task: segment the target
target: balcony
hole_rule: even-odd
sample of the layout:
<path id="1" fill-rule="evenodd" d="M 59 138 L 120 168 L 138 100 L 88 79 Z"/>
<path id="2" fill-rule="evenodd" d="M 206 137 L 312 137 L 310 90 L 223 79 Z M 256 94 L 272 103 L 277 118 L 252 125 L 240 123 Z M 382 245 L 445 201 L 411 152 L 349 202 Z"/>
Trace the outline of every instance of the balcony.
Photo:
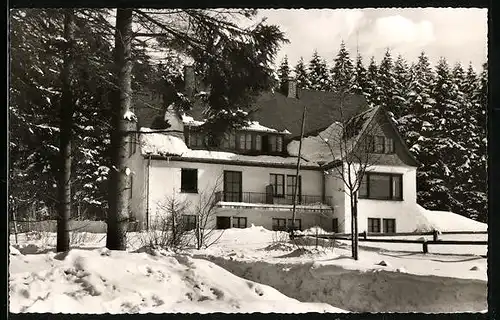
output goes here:
<path id="1" fill-rule="evenodd" d="M 270 193 L 248 192 L 230 192 L 218 191 L 215 195 L 215 201 L 220 206 L 228 207 L 229 206 L 237 206 L 266 208 L 279 209 L 279 208 L 286 209 L 291 209 L 293 205 L 293 195 L 288 195 L 276 196 Z M 297 195 L 297 202 L 296 206 L 301 209 L 316 210 L 332 210 L 332 197 L 323 197 L 319 195 L 302 195 Z"/>

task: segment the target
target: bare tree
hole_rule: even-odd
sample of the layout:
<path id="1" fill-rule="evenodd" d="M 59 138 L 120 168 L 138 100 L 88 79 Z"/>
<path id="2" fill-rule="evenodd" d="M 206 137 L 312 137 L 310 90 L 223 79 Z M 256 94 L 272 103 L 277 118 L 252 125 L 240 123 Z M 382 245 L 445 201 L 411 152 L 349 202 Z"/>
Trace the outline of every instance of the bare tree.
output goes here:
<path id="1" fill-rule="evenodd" d="M 326 145 L 333 160 L 330 165 L 327 166 L 326 173 L 342 181 L 344 187 L 340 190 L 346 193 L 350 199 L 351 217 L 352 257 L 357 261 L 358 257 L 358 192 L 367 171 L 371 170 L 372 166 L 378 162 L 380 156 L 372 152 L 373 144 L 373 134 L 377 124 L 373 117 L 377 110 L 376 108 L 370 109 L 349 119 L 345 115 L 344 105 L 345 103 L 345 93 L 341 91 L 339 109 L 340 119 L 318 135 L 322 142 Z"/>
<path id="2" fill-rule="evenodd" d="M 147 231 L 142 239 L 143 245 L 151 247 L 181 249 L 187 246 L 189 238 L 187 238 L 188 230 L 183 218 L 184 215 L 188 214 L 190 202 L 186 200 L 181 200 L 177 195 L 170 195 L 158 203 L 155 217 L 151 223 L 151 228 Z"/>
<path id="3" fill-rule="evenodd" d="M 198 250 L 203 247 L 207 248 L 214 244 L 219 240 L 223 233 L 222 233 L 215 238 L 213 238 L 216 228 L 217 199 L 218 192 L 219 192 L 222 180 L 222 176 L 219 176 L 213 185 L 200 193 L 198 202 L 195 205 L 193 210 L 196 217 L 196 226 L 195 231 L 196 247 Z"/>

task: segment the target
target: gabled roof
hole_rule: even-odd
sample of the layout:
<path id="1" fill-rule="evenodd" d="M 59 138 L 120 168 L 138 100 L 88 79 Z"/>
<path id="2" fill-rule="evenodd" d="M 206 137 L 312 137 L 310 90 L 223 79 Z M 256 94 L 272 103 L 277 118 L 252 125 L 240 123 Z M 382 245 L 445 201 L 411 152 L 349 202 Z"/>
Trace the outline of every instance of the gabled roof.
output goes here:
<path id="1" fill-rule="evenodd" d="M 352 117 L 344 124 L 338 121 L 335 121 L 325 128 L 319 129 L 305 135 L 302 144 L 302 156 L 310 161 L 320 163 L 327 165 L 342 158 L 342 156 L 350 153 L 355 148 L 361 137 L 369 126 L 381 108 L 375 107 L 364 111 Z M 298 156 L 299 138 L 288 143 L 287 150 L 290 155 Z M 351 135 L 345 141 L 343 136 L 345 126 L 353 126 L 350 131 Z M 345 147 L 345 150 L 340 149 Z"/>
<path id="2" fill-rule="evenodd" d="M 347 119 L 369 108 L 363 96 L 357 95 L 345 95 L 342 108 L 343 112 L 343 117 L 340 113 L 341 98 L 337 93 L 309 90 L 300 90 L 299 98 L 290 98 L 278 92 L 272 93 L 265 93 L 255 102 L 256 110 L 254 116 L 257 121 L 266 126 L 273 126 L 279 130 L 289 129 L 292 137 L 300 135 L 303 110 L 306 106 L 306 112 L 305 131 L 306 133 L 326 127 L 339 120 Z"/>
<path id="3" fill-rule="evenodd" d="M 342 108 L 343 112 L 343 117 L 341 117 L 340 110 L 341 100 L 339 95 L 335 93 L 311 90 L 300 90 L 297 98 L 290 98 L 278 91 L 262 93 L 249 109 L 252 120 L 258 121 L 261 125 L 281 131 L 287 130 L 291 133 L 290 137 L 300 136 L 302 115 L 305 106 L 307 108 L 306 113 L 305 132 L 310 132 L 327 127 L 336 121 L 341 121 L 342 118 L 348 119 L 357 114 L 368 109 L 367 103 L 364 97 L 359 95 L 345 95 Z M 188 113 L 195 119 L 199 120 L 203 118 L 203 108 L 199 105 Z"/>
<path id="4" fill-rule="evenodd" d="M 327 127 L 310 133 L 304 136 L 302 143 L 302 151 L 301 158 L 304 158 L 311 162 L 321 163 L 322 165 L 327 167 L 333 165 L 343 157 L 355 149 L 363 136 L 378 116 L 383 116 L 384 123 L 388 123 L 393 131 L 393 137 L 397 139 L 403 147 L 402 151 L 406 153 L 414 166 L 419 166 L 419 163 L 411 153 L 388 114 L 382 107 L 374 107 L 358 114 L 346 121 L 345 125 L 338 121 L 334 122 Z M 287 147 L 288 153 L 293 156 L 298 156 L 299 139 L 297 138 L 289 143 Z M 351 135 L 346 141 L 342 140 L 343 128 L 351 126 L 347 130 Z M 340 146 L 345 147 L 345 150 L 341 150 Z"/>

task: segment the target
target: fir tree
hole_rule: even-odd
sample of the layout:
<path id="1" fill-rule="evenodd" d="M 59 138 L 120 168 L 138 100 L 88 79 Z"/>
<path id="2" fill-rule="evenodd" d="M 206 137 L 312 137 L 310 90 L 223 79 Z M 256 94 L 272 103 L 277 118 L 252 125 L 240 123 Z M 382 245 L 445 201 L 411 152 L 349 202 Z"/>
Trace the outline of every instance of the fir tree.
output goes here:
<path id="1" fill-rule="evenodd" d="M 398 119 L 402 116 L 408 102 L 409 88 L 410 83 L 411 79 L 410 69 L 405 59 L 399 54 L 394 64 L 394 69 L 395 87 L 393 92 L 394 114 L 395 118 Z"/>
<path id="2" fill-rule="evenodd" d="M 377 82 L 380 89 L 379 101 L 379 105 L 383 107 L 386 111 L 390 112 L 393 116 L 397 113 L 396 110 L 396 104 L 393 98 L 398 94 L 395 92 L 396 88 L 396 81 L 394 71 L 394 65 L 390 51 L 386 49 L 386 51 L 378 69 L 378 77 Z"/>
<path id="3" fill-rule="evenodd" d="M 372 55 L 369 65 L 367 69 L 367 76 L 366 87 L 364 90 L 368 102 L 371 106 L 375 106 L 379 105 L 381 92 L 378 83 L 378 67 L 376 63 L 375 59 Z"/>
<path id="4" fill-rule="evenodd" d="M 488 73 L 487 64 L 483 64 L 483 69 L 478 78 L 474 89 L 473 90 L 472 103 L 473 124 L 476 124 L 470 127 L 470 132 L 475 132 L 476 136 L 471 134 L 471 142 L 474 141 L 472 147 L 474 152 L 470 162 L 470 182 L 468 185 L 467 197 L 464 206 L 470 217 L 484 222 L 488 222 L 487 199 L 487 165 L 486 132 L 487 122 L 486 113 L 488 102 Z M 470 65 L 466 77 L 466 83 L 470 84 L 474 83 L 474 71 Z"/>
<path id="5" fill-rule="evenodd" d="M 436 78 L 432 87 L 431 96 L 435 102 L 433 108 L 425 109 L 423 116 L 424 124 L 429 123 L 432 130 L 428 130 L 426 138 L 431 141 L 432 146 L 427 147 L 425 158 L 425 167 L 422 173 L 426 177 L 419 182 L 421 182 L 419 191 L 425 199 L 426 207 L 433 210 L 452 211 L 460 206 L 459 201 L 454 196 L 454 188 L 457 172 L 454 171 L 465 149 L 461 144 L 457 136 L 459 132 L 461 124 L 458 116 L 459 110 L 458 105 L 456 101 L 458 94 L 457 86 L 453 83 L 450 69 L 448 64 L 444 58 L 441 58 L 436 67 Z"/>
<path id="6" fill-rule="evenodd" d="M 302 57 L 300 57 L 300 58 L 294 69 L 298 88 L 307 89 L 311 88 L 310 87 L 309 79 L 308 75 L 304 61 Z"/>
<path id="7" fill-rule="evenodd" d="M 366 96 L 367 95 L 366 91 L 365 91 L 368 85 L 367 82 L 367 71 L 363 64 L 363 60 L 362 56 L 358 52 L 356 59 L 355 74 L 353 91 L 357 94 L 362 94 Z"/>
<path id="8" fill-rule="evenodd" d="M 277 74 L 278 74 L 279 85 L 279 89 L 282 93 L 286 94 L 288 90 L 288 83 L 290 75 L 290 70 L 287 57 L 286 54 L 284 58 L 282 61 L 279 66 Z"/>
<path id="9" fill-rule="evenodd" d="M 331 71 L 331 82 L 332 90 L 336 92 L 349 92 L 353 91 L 354 87 L 354 82 L 355 76 L 353 63 L 349 56 L 349 52 L 346 50 L 344 41 L 341 41 L 339 52 L 334 60 L 334 65 Z"/>
<path id="10" fill-rule="evenodd" d="M 328 70 L 326 62 L 321 58 L 316 50 L 315 50 L 311 59 L 309 63 L 309 68 L 308 77 L 310 85 L 310 89 L 315 90 L 322 91 L 326 91 L 330 90 L 331 86 L 330 81 Z"/>

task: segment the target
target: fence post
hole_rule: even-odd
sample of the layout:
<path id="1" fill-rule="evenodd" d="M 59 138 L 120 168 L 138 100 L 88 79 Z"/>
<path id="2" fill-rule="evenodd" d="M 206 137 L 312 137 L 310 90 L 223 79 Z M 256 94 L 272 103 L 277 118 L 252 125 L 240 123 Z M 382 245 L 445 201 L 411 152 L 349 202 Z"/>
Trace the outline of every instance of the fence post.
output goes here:
<path id="1" fill-rule="evenodd" d="M 364 230 L 361 234 L 361 235 L 365 241 L 367 238 L 367 232 L 365 231 Z"/>
<path id="2" fill-rule="evenodd" d="M 438 231 L 434 229 L 433 232 L 433 241 L 438 241 Z"/>
<path id="3" fill-rule="evenodd" d="M 422 242 L 423 246 L 423 252 L 424 254 L 428 253 L 428 244 L 426 240 L 424 238 L 423 244 Z"/>

